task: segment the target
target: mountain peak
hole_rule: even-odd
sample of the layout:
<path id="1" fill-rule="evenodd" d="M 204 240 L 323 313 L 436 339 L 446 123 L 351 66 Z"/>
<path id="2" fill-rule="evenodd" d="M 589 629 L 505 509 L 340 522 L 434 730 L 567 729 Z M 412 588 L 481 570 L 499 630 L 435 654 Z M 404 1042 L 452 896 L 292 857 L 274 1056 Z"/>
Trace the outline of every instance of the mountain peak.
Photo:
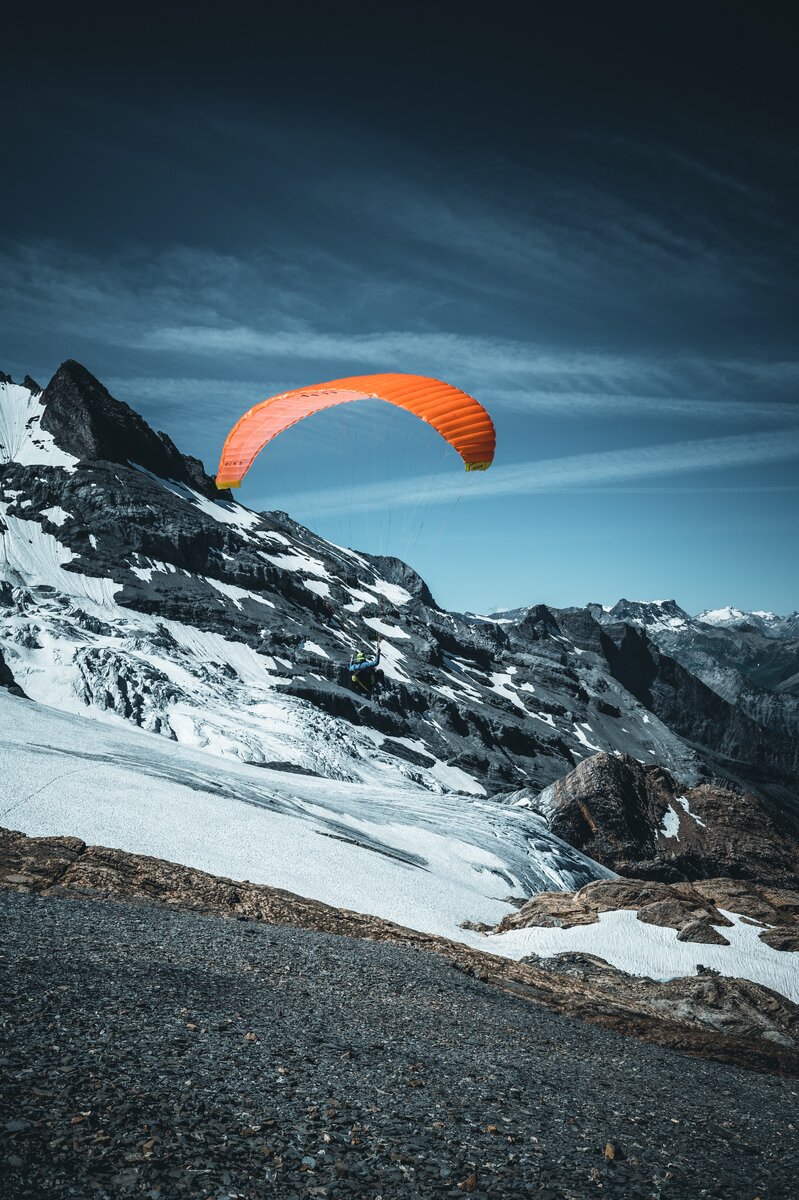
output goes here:
<path id="1" fill-rule="evenodd" d="M 788 637 L 796 637 L 799 632 L 799 616 L 796 612 L 783 616 L 764 610 L 747 611 L 730 605 L 712 610 L 704 610 L 694 619 L 701 624 L 743 632 L 755 632 L 771 638 Z"/>
<path id="2" fill-rule="evenodd" d="M 50 433 L 60 448 L 81 461 L 103 460 L 127 464 L 132 461 L 159 476 L 181 482 L 214 499 L 220 496 L 213 479 L 206 474 L 199 460 L 181 454 L 166 435 L 157 433 L 127 403 L 115 399 L 101 383 L 81 364 L 74 360 L 66 360 L 58 369 L 42 394 L 43 411 L 41 428 Z"/>
<path id="3" fill-rule="evenodd" d="M 674 599 L 656 600 L 652 601 L 630 600 L 623 597 L 614 606 L 596 605 L 588 605 L 589 609 L 600 623 L 607 623 L 611 621 L 620 621 L 629 622 L 646 627 L 658 627 L 680 628 L 690 623 L 691 617 Z"/>

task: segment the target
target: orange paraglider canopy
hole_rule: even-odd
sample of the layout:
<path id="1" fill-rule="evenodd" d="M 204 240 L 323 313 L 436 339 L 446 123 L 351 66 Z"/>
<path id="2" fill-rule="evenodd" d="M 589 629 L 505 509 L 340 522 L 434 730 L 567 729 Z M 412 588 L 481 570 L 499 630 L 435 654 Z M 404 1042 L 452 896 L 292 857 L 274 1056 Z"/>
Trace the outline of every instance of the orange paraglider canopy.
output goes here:
<path id="1" fill-rule="evenodd" d="M 411 374 L 389 373 L 344 378 L 282 393 L 257 404 L 240 418 L 225 440 L 217 476 L 217 488 L 238 487 L 261 449 L 279 433 L 314 413 L 340 404 L 363 399 L 378 398 L 407 410 L 432 426 L 462 457 L 467 471 L 487 469 L 491 465 L 495 449 L 495 430 L 489 414 L 477 401 L 459 389 L 437 379 Z"/>

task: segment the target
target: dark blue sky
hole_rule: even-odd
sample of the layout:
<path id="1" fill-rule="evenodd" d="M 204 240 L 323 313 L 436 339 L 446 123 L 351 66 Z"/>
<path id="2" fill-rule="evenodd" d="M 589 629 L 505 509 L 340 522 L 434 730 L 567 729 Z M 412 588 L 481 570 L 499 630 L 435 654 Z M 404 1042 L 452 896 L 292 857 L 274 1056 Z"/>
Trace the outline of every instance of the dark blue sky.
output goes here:
<path id="1" fill-rule="evenodd" d="M 68 356 L 80 359 L 112 389 L 214 470 L 225 431 L 245 408 L 278 390 L 352 373 L 403 370 L 440 376 L 476 395 L 495 416 L 499 447 L 492 471 L 468 477 L 431 431 L 391 407 L 370 403 L 335 410 L 284 434 L 259 460 L 240 496 L 253 507 L 281 507 L 335 541 L 408 557 L 449 607 L 481 609 L 541 601 L 562 604 L 673 596 L 691 610 L 727 604 L 783 611 L 799 607 L 799 424 L 797 330 L 799 173 L 793 47 L 776 5 L 765 18 L 744 4 L 654 5 L 564 4 L 520 27 L 518 6 L 492 6 L 490 23 L 412 5 L 398 9 L 389 28 L 382 8 L 304 5 L 298 15 L 253 19 L 229 8 L 213 24 L 139 8 L 118 18 L 91 4 L 44 22 L 17 15 L 4 48 L 3 185 L 0 191 L 0 368 L 44 379 Z"/>

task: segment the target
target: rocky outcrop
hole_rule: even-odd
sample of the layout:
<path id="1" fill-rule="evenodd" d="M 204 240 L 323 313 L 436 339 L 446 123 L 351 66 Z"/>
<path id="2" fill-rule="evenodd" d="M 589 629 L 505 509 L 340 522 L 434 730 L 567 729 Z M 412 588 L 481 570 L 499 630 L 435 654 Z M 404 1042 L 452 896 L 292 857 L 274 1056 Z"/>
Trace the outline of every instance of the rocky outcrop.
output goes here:
<path id="1" fill-rule="evenodd" d="M 23 689 L 16 683 L 15 679 L 4 658 L 2 648 L 0 648 L 0 687 L 4 688 L 12 694 L 21 697 L 25 696 Z"/>
<path id="2" fill-rule="evenodd" d="M 213 498 L 219 495 L 213 479 L 207 476 L 199 460 L 183 455 L 165 433 L 156 434 L 130 406 L 113 398 L 98 380 L 79 363 L 69 359 L 60 366 L 42 395 L 45 410 L 41 423 L 42 428 L 53 435 L 57 445 L 80 460 L 104 460 L 124 464 L 137 463 L 160 476 L 182 482 Z"/>
<path id="3" fill-rule="evenodd" d="M 729 945 L 723 934 L 723 928 L 732 924 L 724 912 L 731 912 L 757 923 L 770 926 L 759 935 L 762 941 L 774 949 L 795 950 L 799 939 L 799 891 L 723 878 L 715 878 L 691 883 L 670 884 L 643 880 L 599 881 L 591 883 L 573 893 L 542 893 L 532 898 L 517 911 L 505 917 L 494 931 L 499 933 L 527 927 L 571 927 L 596 923 L 600 913 L 629 909 L 635 910 L 640 921 L 678 930 L 678 940 Z"/>
<path id="4" fill-rule="evenodd" d="M 591 757 L 536 796 L 522 796 L 520 800 L 541 813 L 554 833 L 621 875 L 663 881 L 692 880 L 718 876 L 799 886 L 799 842 L 788 820 L 780 821 L 755 795 L 708 783 L 693 787 L 681 786 L 665 768 L 643 765 L 630 756 L 601 753 Z"/>
<path id="5" fill-rule="evenodd" d="M 517 962 L 372 917 L 333 907 L 274 888 L 222 878 L 157 859 L 89 845 L 74 837 L 27 838 L 20 832 L 0 830 L 0 888 L 49 896 L 90 898 L 99 901 L 127 900 L 350 936 L 375 941 L 385 941 L 443 956 L 453 968 L 550 1009 L 689 1054 L 785 1074 L 799 1075 L 799 1007 L 765 987 L 743 980 L 724 978 L 709 974 L 664 983 L 625 974 L 590 956 L 569 954 L 533 962 Z M 775 896 L 761 897 L 763 903 L 774 904 Z"/>

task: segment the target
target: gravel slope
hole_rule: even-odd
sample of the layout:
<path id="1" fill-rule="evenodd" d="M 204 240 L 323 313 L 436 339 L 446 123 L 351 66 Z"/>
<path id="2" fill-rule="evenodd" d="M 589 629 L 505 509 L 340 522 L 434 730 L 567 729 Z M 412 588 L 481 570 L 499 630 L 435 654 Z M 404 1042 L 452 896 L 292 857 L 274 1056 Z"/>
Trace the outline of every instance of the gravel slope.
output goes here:
<path id="1" fill-rule="evenodd" d="M 2 968 L 7 1006 L 0 1057 L 3 1097 L 0 1190 L 7 1199 L 46 1197 L 250 1197 L 363 1196 L 378 1199 L 433 1196 L 516 1197 L 714 1197 L 776 1200 L 797 1195 L 797 1082 L 679 1056 L 554 1014 L 466 977 L 435 956 L 350 938 L 131 905 L 0 893 L 5 942 Z"/>

